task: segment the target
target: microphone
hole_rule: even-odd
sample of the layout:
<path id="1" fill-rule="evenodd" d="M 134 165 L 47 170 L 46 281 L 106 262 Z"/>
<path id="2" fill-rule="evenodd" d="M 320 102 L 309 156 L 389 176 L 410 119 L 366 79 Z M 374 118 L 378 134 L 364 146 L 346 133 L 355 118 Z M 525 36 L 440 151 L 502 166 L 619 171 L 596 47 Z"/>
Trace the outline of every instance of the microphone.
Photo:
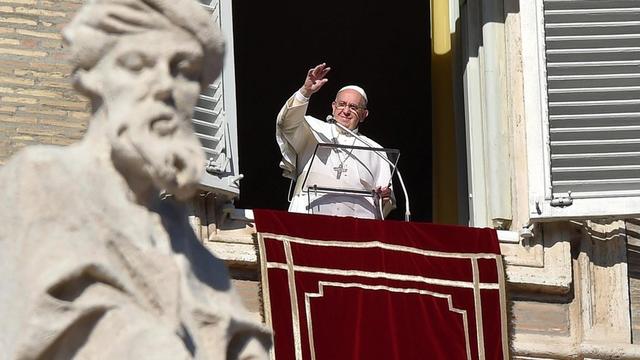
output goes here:
<path id="1" fill-rule="evenodd" d="M 328 123 L 333 124 L 352 135 L 355 138 L 366 146 L 374 150 L 373 152 L 377 154 L 381 158 L 395 169 L 403 191 L 405 198 L 405 221 L 410 222 L 410 214 L 409 197 L 403 179 L 399 170 L 395 164 L 390 161 L 387 157 L 382 155 L 379 151 L 375 151 L 375 149 L 379 149 L 379 147 L 375 146 L 367 141 L 365 141 L 362 137 L 338 122 L 331 114 L 324 119 Z"/>

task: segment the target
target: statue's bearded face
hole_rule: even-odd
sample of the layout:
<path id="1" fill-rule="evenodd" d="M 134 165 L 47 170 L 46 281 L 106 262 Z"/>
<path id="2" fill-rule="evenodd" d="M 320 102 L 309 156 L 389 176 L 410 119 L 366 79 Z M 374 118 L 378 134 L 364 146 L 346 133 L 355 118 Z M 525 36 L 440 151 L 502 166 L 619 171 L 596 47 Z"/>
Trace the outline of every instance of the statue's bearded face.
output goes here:
<path id="1" fill-rule="evenodd" d="M 101 111 L 106 111 L 113 161 L 129 181 L 136 181 L 140 185 L 146 182 L 159 189 L 164 189 L 180 198 L 191 196 L 199 180 L 205 162 L 199 141 L 193 133 L 191 122 L 192 112 L 200 91 L 200 77 L 202 73 L 203 57 L 201 45 L 188 33 L 178 28 L 166 30 L 155 30 L 123 36 L 87 75 L 101 98 Z"/>

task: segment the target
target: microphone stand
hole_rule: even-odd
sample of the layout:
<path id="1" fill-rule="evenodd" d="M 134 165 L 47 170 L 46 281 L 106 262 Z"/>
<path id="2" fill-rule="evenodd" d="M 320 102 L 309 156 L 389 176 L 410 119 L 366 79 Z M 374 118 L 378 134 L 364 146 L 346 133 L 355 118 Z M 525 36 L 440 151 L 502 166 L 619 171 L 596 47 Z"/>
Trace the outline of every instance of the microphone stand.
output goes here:
<path id="1" fill-rule="evenodd" d="M 399 170 L 396 165 L 391 162 L 387 157 L 382 155 L 377 151 L 372 151 L 375 153 L 395 169 L 403 191 L 405 199 L 405 221 L 408 222 L 410 221 L 410 210 L 408 193 L 405 186 L 403 179 Z M 331 124 L 334 124 L 343 130 L 347 132 L 353 136 L 358 140 L 363 143 L 368 147 L 375 149 L 376 147 L 371 144 L 363 139 L 357 134 L 343 125 L 338 122 L 331 114 L 326 117 L 326 121 Z"/>

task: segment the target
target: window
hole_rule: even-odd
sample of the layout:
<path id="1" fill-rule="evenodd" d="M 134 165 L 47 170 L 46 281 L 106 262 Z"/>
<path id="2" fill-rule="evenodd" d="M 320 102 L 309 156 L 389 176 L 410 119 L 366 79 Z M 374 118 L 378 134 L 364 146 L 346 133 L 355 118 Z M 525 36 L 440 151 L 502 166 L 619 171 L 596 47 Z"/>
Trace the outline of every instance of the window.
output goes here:
<path id="1" fill-rule="evenodd" d="M 193 123 L 195 132 L 201 142 L 207 158 L 206 171 L 201 181 L 201 186 L 203 190 L 215 192 L 230 197 L 239 195 L 239 181 L 241 177 L 238 167 L 237 123 L 235 93 L 235 78 L 233 44 L 233 30 L 231 0 L 200 0 L 201 5 L 211 14 L 211 20 L 219 25 L 222 30 L 226 43 L 226 52 L 223 70 L 221 75 L 217 80 L 201 93 L 193 115 Z"/>
<path id="2" fill-rule="evenodd" d="M 591 0 L 535 0 L 520 2 L 522 29 L 522 48 L 525 116 L 527 124 L 527 139 L 530 218 L 540 220 L 563 218 L 605 217 L 634 217 L 640 215 L 640 20 L 640 0 L 597 1 Z"/>

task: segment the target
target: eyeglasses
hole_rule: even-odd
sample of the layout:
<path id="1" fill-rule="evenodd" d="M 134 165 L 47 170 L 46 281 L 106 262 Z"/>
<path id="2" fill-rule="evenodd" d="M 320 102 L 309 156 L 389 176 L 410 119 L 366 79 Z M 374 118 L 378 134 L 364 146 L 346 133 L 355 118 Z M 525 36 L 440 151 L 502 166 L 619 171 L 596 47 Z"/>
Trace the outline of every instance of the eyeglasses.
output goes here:
<path id="1" fill-rule="evenodd" d="M 347 107 L 352 111 L 364 110 L 366 107 L 354 104 L 348 103 L 344 101 L 340 101 L 338 102 L 334 101 L 333 103 L 337 110 L 342 110 L 346 107 Z"/>

